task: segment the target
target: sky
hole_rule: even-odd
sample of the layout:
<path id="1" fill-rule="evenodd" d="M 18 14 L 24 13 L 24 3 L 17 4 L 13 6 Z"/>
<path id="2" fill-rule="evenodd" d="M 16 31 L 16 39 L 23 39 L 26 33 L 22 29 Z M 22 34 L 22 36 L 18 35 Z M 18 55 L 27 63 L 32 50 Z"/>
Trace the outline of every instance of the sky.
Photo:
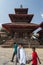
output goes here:
<path id="1" fill-rule="evenodd" d="M 43 0 L 0 0 L 0 25 L 6 23 L 10 23 L 11 21 L 8 15 L 9 14 L 14 14 L 15 12 L 14 13 L 14 8 L 20 8 L 21 3 L 22 4 L 24 8 L 28 8 L 29 9 L 28 14 L 31 13 L 29 14 L 34 14 L 34 16 L 31 22 L 34 23 L 40 24 L 43 20 Z"/>

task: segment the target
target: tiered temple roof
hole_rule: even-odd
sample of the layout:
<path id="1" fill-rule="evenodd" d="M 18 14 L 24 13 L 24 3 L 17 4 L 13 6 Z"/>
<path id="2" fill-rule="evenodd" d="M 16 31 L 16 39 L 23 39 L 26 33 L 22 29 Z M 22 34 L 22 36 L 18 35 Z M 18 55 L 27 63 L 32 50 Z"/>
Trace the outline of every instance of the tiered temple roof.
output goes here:
<path id="1" fill-rule="evenodd" d="M 32 32 L 40 26 L 38 24 L 30 23 L 34 15 L 32 14 L 28 14 L 28 8 L 15 8 L 15 14 L 9 14 L 10 19 L 12 23 L 10 23 L 2 24 L 2 25 L 7 31 L 11 33 L 12 32 L 16 32 L 14 31 L 21 32 L 27 32 L 31 33 Z"/>

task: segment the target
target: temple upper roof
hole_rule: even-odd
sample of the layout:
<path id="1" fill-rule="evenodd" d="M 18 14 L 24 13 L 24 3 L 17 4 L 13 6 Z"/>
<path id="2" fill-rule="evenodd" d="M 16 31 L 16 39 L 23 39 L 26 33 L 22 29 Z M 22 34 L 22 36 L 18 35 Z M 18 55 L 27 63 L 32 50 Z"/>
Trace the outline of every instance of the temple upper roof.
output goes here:
<path id="1" fill-rule="evenodd" d="M 32 14 L 28 14 L 28 8 L 23 8 L 22 4 L 20 7 L 21 8 L 15 8 L 15 14 L 9 14 L 9 15 L 11 22 L 26 22 L 30 23 L 34 15 Z"/>
<path id="2" fill-rule="evenodd" d="M 34 15 L 32 14 L 9 14 L 9 16 L 12 22 L 26 22 L 30 23 Z"/>
<path id="3" fill-rule="evenodd" d="M 20 8 L 15 8 L 14 11 L 15 9 L 15 14 L 27 14 L 28 12 L 28 8 L 23 8 L 23 5 L 21 3 Z"/>
<path id="4" fill-rule="evenodd" d="M 27 14 L 28 12 L 28 8 L 15 8 L 14 11 L 15 9 L 15 14 Z"/>

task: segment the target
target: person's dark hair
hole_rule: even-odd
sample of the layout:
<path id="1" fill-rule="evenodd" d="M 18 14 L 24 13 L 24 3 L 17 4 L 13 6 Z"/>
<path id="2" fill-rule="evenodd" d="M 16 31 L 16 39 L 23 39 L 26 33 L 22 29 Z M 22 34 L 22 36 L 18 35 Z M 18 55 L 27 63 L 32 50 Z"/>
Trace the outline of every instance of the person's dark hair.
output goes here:
<path id="1" fill-rule="evenodd" d="M 16 44 L 16 42 L 13 43 Z"/>
<path id="2" fill-rule="evenodd" d="M 35 49 L 35 47 L 32 47 L 32 49 Z"/>
<path id="3" fill-rule="evenodd" d="M 23 46 L 23 44 L 21 43 L 19 43 L 17 44 Z"/>

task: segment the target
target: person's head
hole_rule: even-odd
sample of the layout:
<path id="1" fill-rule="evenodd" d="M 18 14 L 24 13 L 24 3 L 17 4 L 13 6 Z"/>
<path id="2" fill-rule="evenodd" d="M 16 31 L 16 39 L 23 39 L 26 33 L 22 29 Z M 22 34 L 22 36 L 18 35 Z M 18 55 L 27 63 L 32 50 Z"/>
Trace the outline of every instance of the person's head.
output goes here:
<path id="1" fill-rule="evenodd" d="M 14 44 L 17 44 L 15 41 Z"/>
<path id="2" fill-rule="evenodd" d="M 20 43 L 18 44 L 19 48 L 22 48 L 23 47 L 22 43 Z"/>
<path id="3" fill-rule="evenodd" d="M 35 47 L 32 47 L 32 51 L 35 52 Z"/>

